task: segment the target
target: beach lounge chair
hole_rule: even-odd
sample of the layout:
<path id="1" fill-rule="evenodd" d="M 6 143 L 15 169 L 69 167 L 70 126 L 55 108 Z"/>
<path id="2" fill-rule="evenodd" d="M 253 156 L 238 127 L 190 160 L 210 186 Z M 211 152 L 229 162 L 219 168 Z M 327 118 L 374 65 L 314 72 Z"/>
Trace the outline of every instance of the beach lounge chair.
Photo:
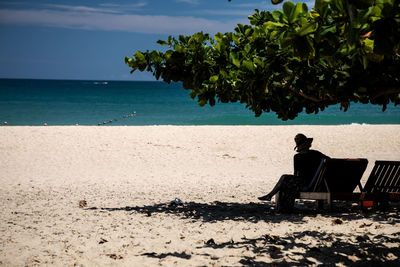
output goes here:
<path id="1" fill-rule="evenodd" d="M 400 193 L 400 161 L 376 161 L 373 169 L 366 183 L 364 188 L 364 192 L 375 193 Z"/>
<path id="2" fill-rule="evenodd" d="M 360 180 L 365 170 L 368 163 L 367 159 L 331 159 L 327 160 L 323 160 L 309 187 L 308 185 L 309 192 L 300 192 L 299 199 L 306 199 L 317 200 L 319 208 L 322 208 L 323 201 L 327 200 L 330 209 L 332 205 L 332 200 L 358 201 L 361 205 L 366 201 L 377 203 L 377 206 L 385 207 L 388 201 L 400 201 L 400 161 L 376 161 L 364 187 L 361 186 Z M 360 192 L 352 192 L 358 186 Z"/>
<path id="3" fill-rule="evenodd" d="M 353 199 L 357 199 L 361 201 L 368 201 L 377 202 L 379 206 L 385 207 L 388 201 L 400 201 L 400 161 L 376 161 L 374 166 L 362 191 L 362 192 L 353 196 Z"/>
<path id="4" fill-rule="evenodd" d="M 360 182 L 369 160 L 360 158 L 358 159 L 337 159 L 333 158 L 331 159 L 324 159 L 321 163 L 320 167 L 312 180 L 311 184 L 305 188 L 308 192 L 300 192 L 298 198 L 303 199 L 317 200 L 319 208 L 322 208 L 323 202 L 328 201 L 328 207 L 332 208 L 332 200 L 348 200 L 350 199 L 354 191 L 358 186 L 361 193 L 363 189 Z M 277 197 L 277 203 L 279 200 L 279 194 Z"/>

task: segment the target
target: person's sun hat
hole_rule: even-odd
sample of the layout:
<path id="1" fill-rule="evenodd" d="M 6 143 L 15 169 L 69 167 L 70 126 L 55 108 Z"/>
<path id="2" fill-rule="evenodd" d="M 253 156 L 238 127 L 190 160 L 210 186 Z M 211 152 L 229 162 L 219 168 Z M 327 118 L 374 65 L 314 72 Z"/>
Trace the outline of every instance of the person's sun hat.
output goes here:
<path id="1" fill-rule="evenodd" d="M 296 145 L 294 149 L 295 151 L 297 147 L 297 151 L 304 149 L 305 147 L 309 147 L 311 144 L 313 140 L 313 138 L 307 138 L 304 134 L 300 133 L 296 135 L 294 139 L 296 144 Z"/>

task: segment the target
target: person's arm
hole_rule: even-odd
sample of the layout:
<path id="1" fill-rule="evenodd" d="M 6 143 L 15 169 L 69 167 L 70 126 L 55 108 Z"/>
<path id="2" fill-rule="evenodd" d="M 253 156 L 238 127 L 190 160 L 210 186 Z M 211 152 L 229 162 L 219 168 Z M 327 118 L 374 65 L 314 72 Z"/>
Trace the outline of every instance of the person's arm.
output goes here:
<path id="1" fill-rule="evenodd" d="M 297 155 L 299 154 L 297 154 L 293 156 L 295 157 L 293 159 L 294 165 L 294 175 L 297 176 L 299 175 L 299 159 Z"/>

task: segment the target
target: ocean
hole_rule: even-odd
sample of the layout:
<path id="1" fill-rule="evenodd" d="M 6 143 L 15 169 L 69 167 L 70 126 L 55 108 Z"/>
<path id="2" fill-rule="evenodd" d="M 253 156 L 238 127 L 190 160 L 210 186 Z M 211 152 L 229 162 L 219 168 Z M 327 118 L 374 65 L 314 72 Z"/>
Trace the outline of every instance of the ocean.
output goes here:
<path id="1" fill-rule="evenodd" d="M 162 82 L 124 81 L 94 81 L 72 80 L 42 80 L 20 79 L 0 79 L 0 123 L 15 126 L 58 125 L 100 125 L 104 126 L 141 125 L 332 125 L 355 124 L 400 124 L 400 106 L 389 105 L 385 113 L 380 106 L 351 103 L 349 110 L 345 112 L 341 111 L 338 105 L 329 107 L 324 111 L 317 114 L 300 114 L 295 120 L 285 121 L 278 119 L 276 113 L 266 113 L 259 117 L 255 117 L 253 113 L 240 103 L 218 104 L 213 107 L 207 106 L 201 107 L 189 97 L 189 91 L 183 89 L 180 83 L 167 84 Z"/>

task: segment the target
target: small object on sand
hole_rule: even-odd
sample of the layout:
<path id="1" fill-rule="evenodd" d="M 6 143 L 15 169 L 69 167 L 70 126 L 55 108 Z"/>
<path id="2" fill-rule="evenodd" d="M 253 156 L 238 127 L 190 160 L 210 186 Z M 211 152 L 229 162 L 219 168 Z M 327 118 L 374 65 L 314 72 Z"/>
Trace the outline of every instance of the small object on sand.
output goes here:
<path id="1" fill-rule="evenodd" d="M 172 203 L 170 204 L 175 205 L 183 205 L 184 204 L 183 201 L 178 198 L 176 198 L 170 202 Z"/>
<path id="2" fill-rule="evenodd" d="M 213 238 L 210 239 L 204 243 L 207 245 L 215 245 L 216 244 Z"/>
<path id="3" fill-rule="evenodd" d="M 79 207 L 82 208 L 87 206 L 87 204 L 86 200 L 82 200 L 80 201 L 79 202 Z"/>
<path id="4" fill-rule="evenodd" d="M 344 224 L 342 223 L 344 222 L 340 219 L 336 219 L 332 221 L 332 225 Z"/>
<path id="5" fill-rule="evenodd" d="M 364 223 L 360 225 L 359 228 L 361 228 L 368 227 L 372 225 L 372 223 L 368 224 Z"/>
<path id="6" fill-rule="evenodd" d="M 119 259 L 123 259 L 123 257 L 119 255 L 117 255 L 114 253 L 110 254 L 107 254 L 105 255 L 115 260 Z"/>
<path id="7" fill-rule="evenodd" d="M 146 213 L 149 218 L 151 216 L 151 212 L 148 210 L 143 211 Z"/>
<path id="8" fill-rule="evenodd" d="M 107 242 L 109 241 L 103 238 L 101 238 L 99 242 L 99 244 L 102 244 Z"/>

